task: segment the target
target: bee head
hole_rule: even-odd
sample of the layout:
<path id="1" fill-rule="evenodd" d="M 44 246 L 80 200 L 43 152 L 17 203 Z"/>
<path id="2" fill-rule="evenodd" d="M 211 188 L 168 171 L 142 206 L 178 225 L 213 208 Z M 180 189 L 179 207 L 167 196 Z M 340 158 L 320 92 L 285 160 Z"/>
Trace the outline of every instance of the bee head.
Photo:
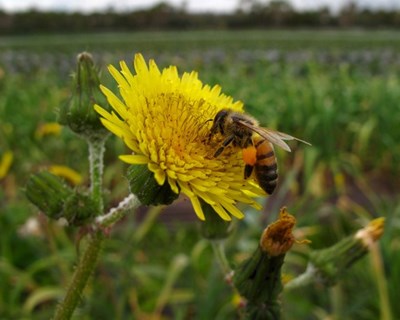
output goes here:
<path id="1" fill-rule="evenodd" d="M 218 132 L 218 131 L 222 134 L 224 134 L 224 126 L 225 120 L 229 113 L 229 111 L 225 109 L 221 109 L 216 115 L 213 121 L 213 125 L 211 129 L 210 135 L 212 135 Z"/>

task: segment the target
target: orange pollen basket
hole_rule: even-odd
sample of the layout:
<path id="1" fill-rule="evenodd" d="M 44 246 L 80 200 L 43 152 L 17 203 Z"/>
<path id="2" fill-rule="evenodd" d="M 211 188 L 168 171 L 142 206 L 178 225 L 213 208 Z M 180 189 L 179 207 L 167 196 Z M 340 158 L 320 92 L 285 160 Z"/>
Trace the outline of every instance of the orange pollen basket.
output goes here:
<path id="1" fill-rule="evenodd" d="M 243 161 L 247 164 L 253 166 L 255 165 L 257 159 L 256 156 L 257 151 L 255 147 L 254 146 L 250 146 L 242 150 Z"/>

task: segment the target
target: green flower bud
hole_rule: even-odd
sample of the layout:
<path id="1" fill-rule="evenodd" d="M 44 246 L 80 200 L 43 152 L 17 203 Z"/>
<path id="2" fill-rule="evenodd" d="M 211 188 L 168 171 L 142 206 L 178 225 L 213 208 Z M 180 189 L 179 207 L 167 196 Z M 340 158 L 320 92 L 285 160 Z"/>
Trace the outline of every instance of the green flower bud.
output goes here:
<path id="1" fill-rule="evenodd" d="M 73 194 L 73 190 L 65 184 L 62 179 L 48 172 L 44 171 L 31 176 L 26 186 L 26 197 L 45 214 L 52 219 L 60 219 L 63 215 L 64 202 Z"/>
<path id="2" fill-rule="evenodd" d="M 46 171 L 44 171 L 33 175 L 30 177 L 26 186 L 26 197 L 43 212 L 49 218 L 57 220 L 64 217 L 70 225 L 80 226 L 88 222 L 97 215 L 96 205 L 92 199 L 88 196 L 70 188 L 64 182 L 61 178 Z"/>
<path id="3" fill-rule="evenodd" d="M 79 226 L 84 225 L 91 221 L 97 214 L 97 207 L 95 202 L 87 195 L 76 192 L 67 198 L 64 204 L 63 211 L 63 217 L 67 220 L 70 225 Z"/>
<path id="4" fill-rule="evenodd" d="M 222 219 L 215 211 L 212 206 L 200 199 L 201 203 L 201 206 L 205 216 L 205 220 L 201 222 L 201 233 L 204 238 L 211 240 L 215 240 L 224 239 L 228 237 L 231 233 L 233 228 L 231 221 L 226 221 Z"/>
<path id="5" fill-rule="evenodd" d="M 370 244 L 379 239 L 383 233 L 384 227 L 384 218 L 379 218 L 370 222 L 366 227 L 359 230 L 356 234 L 343 239 L 331 247 L 325 249 L 314 251 L 310 254 L 310 259 L 309 263 L 313 266 L 313 270 L 322 282 L 326 285 L 334 285 L 342 274 L 354 263 L 366 254 L 368 253 Z"/>
<path id="6" fill-rule="evenodd" d="M 148 170 L 147 165 L 132 165 L 128 170 L 127 177 L 129 181 L 130 191 L 137 196 L 141 203 L 145 205 L 163 205 L 171 204 L 175 200 L 176 200 L 179 194 L 174 193 L 168 183 L 164 183 L 162 186 L 158 184 L 154 177 L 154 173 Z"/>
<path id="7" fill-rule="evenodd" d="M 259 245 L 253 254 L 236 268 L 233 278 L 233 282 L 241 296 L 247 299 L 246 311 L 246 319 L 280 319 L 280 307 L 279 296 L 283 288 L 281 280 L 281 270 L 286 253 L 292 246 L 295 241 L 292 231 L 296 221 L 294 217 L 287 212 L 286 208 L 282 208 L 278 220 L 267 227 L 262 234 Z"/>
<path id="8" fill-rule="evenodd" d="M 95 103 L 102 105 L 103 107 L 108 105 L 106 99 L 99 89 L 100 83 L 98 73 L 93 62 L 92 57 L 89 53 L 83 52 L 77 56 L 77 70 L 73 77 L 73 93 L 68 103 L 62 106 L 59 111 L 58 121 L 63 125 L 67 125 L 72 131 L 85 138 L 91 141 L 104 139 L 109 133 L 100 122 L 98 114 L 94 111 L 93 106 Z"/>
<path id="9" fill-rule="evenodd" d="M 285 254 L 277 256 L 269 256 L 259 245 L 254 253 L 247 259 L 240 264 L 235 270 L 233 281 L 241 296 L 245 297 L 247 300 L 247 312 L 254 312 L 254 309 L 262 311 L 266 315 L 270 313 L 275 314 L 279 314 L 280 307 L 279 304 L 278 297 L 283 288 L 281 280 L 281 270 L 284 260 Z M 270 318 L 266 317 L 263 319 L 278 319 L 275 317 Z"/>

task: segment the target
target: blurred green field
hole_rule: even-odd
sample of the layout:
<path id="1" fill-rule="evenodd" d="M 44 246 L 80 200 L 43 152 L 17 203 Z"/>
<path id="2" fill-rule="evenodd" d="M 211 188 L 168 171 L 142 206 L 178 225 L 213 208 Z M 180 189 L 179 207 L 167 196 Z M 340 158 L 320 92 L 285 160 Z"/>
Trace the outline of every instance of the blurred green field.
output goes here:
<path id="1" fill-rule="evenodd" d="M 400 32 L 392 31 L 274 31 L 145 32 L 141 33 L 0 37 L 0 159 L 9 150 L 15 156 L 8 174 L 0 182 L 0 319 L 45 319 L 50 317 L 72 274 L 76 257 L 79 232 L 45 219 L 26 199 L 23 192 L 29 174 L 52 165 L 65 165 L 83 174 L 83 186 L 88 184 L 86 144 L 64 129 L 57 135 L 39 133 L 44 124 L 55 121 L 57 108 L 67 102 L 71 92 L 70 81 L 77 53 L 89 50 L 102 70 L 103 82 L 110 87 L 115 87 L 104 66 L 122 59 L 131 61 L 135 52 L 142 52 L 146 59 L 154 58 L 160 67 L 176 64 L 180 72 L 197 70 L 202 81 L 211 85 L 220 84 L 224 92 L 245 103 L 247 111 L 259 119 L 261 124 L 312 142 L 312 147 L 293 144 L 293 153 L 278 152 L 280 183 L 277 193 L 264 201 L 265 209 L 262 213 L 249 209 L 228 241 L 229 258 L 235 265 L 256 246 L 261 232 L 260 225 L 266 225 L 275 218 L 280 207 L 284 205 L 297 217 L 299 237 L 311 239 L 313 248 L 324 248 L 350 234 L 377 216 L 387 217 L 385 233 L 374 255 L 365 257 L 346 273 L 336 286 L 328 288 L 317 284 L 283 296 L 284 319 L 391 319 L 400 318 L 400 307 L 397 300 L 400 289 L 400 181 L 400 50 Z M 186 200 L 179 200 L 163 212 L 153 207 L 148 213 L 145 208 L 131 214 L 113 230 L 76 319 L 141 319 L 161 308 L 166 319 L 234 319 L 236 314 L 232 291 L 222 278 L 209 245 L 197 232 L 198 224 Z M 116 204 L 127 194 L 127 182 L 123 176 L 126 168 L 116 157 L 125 150 L 120 142 L 112 138 L 107 142 L 105 181 L 108 208 Z M 308 247 L 297 245 L 287 257 L 285 271 L 292 276 L 305 270 Z M 175 271 L 178 275 L 169 290 L 167 285 Z"/>

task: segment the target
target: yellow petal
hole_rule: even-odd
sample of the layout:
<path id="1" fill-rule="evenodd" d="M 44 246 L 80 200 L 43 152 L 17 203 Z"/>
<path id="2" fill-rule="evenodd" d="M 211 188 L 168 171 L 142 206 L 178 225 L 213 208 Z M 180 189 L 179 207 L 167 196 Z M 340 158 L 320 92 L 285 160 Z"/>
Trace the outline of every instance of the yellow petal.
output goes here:
<path id="1" fill-rule="evenodd" d="M 139 154 L 133 154 L 129 155 L 121 155 L 120 154 L 119 159 L 129 164 L 147 164 L 149 160 L 148 159 L 147 157 Z"/>

